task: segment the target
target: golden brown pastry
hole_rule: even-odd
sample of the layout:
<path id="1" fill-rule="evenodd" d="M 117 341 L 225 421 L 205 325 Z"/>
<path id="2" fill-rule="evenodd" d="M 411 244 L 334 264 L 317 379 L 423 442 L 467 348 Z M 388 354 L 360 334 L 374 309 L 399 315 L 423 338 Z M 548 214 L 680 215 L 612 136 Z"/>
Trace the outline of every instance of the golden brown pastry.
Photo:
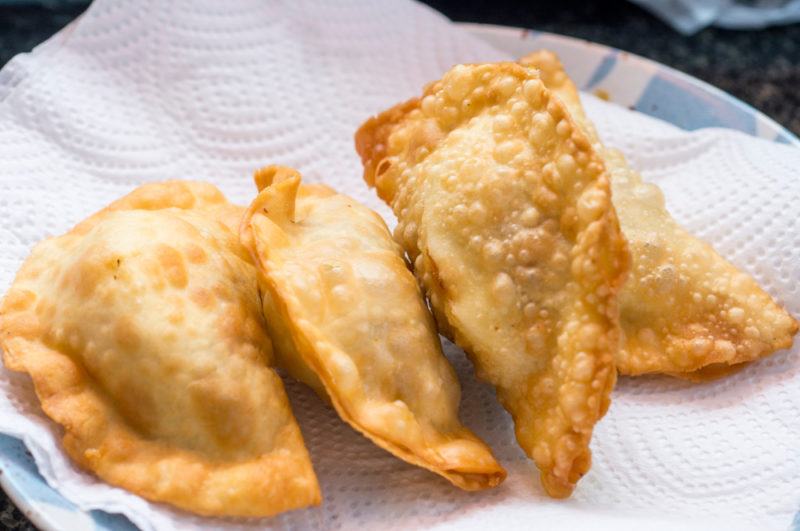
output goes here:
<path id="1" fill-rule="evenodd" d="M 275 346 L 282 364 L 296 377 L 330 399 L 340 417 L 383 449 L 408 462 L 433 471 L 467 491 L 497 486 L 506 476 L 486 445 L 458 421 L 460 388 L 453 369 L 443 355 L 436 329 L 412 274 L 408 270 L 401 251 L 378 215 L 359 203 L 324 186 L 300 185 L 300 175 L 292 169 L 272 166 L 257 172 L 256 179 L 260 192 L 242 220 L 241 238 L 257 264 L 265 314 L 275 337 L 285 338 Z"/>
<path id="2" fill-rule="evenodd" d="M 421 98 L 400 105 L 366 122 L 356 134 L 356 144 L 365 166 L 365 179 L 393 209 L 399 220 L 395 236 L 409 254 L 434 310 L 440 329 L 471 354 L 479 376 L 495 385 L 499 399 L 514 417 L 518 442 L 539 466 L 544 487 L 551 496 L 567 497 L 591 463 L 589 444 L 594 424 L 607 410 L 616 372 L 612 361 L 618 347 L 619 327 L 616 294 L 624 280 L 628 256 L 610 199 L 609 181 L 602 162 L 559 100 L 552 98 L 535 71 L 512 63 L 457 66 L 427 88 Z"/>
<path id="3" fill-rule="evenodd" d="M 154 501 L 162 501 L 202 515 L 263 516 L 320 503 L 320 492 L 311 463 L 279 377 L 272 368 L 272 350 L 259 303 L 255 269 L 232 228 L 241 214 L 213 185 L 189 182 L 170 182 L 143 186 L 60 236 L 38 243 L 22 267 L 0 307 L 0 343 L 8 369 L 30 373 L 44 412 L 64 428 L 63 446 L 71 458 L 106 481 Z"/>
<path id="4" fill-rule="evenodd" d="M 543 81 L 568 108 L 604 159 L 611 175 L 613 198 L 623 232 L 629 243 L 632 254 L 631 276 L 620 294 L 621 323 L 626 338 L 616 361 L 620 373 L 632 375 L 657 372 L 668 373 L 694 381 L 705 381 L 734 373 L 744 364 L 790 346 L 799 324 L 748 276 L 716 253 L 711 246 L 694 237 L 677 224 L 666 210 L 662 193 L 656 185 L 643 182 L 641 176 L 629 166 L 619 151 L 604 147 L 581 105 L 579 93 L 555 54 L 544 49 L 520 60 L 540 70 Z"/>

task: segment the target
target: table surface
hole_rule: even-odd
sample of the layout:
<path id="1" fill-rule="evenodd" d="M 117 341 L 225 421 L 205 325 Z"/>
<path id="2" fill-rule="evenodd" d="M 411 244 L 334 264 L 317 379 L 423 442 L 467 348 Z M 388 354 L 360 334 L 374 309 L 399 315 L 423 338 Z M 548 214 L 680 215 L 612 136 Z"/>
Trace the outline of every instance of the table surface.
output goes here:
<path id="1" fill-rule="evenodd" d="M 511 0 L 495 0 L 488 2 L 481 0 L 424 0 L 455 21 L 486 23 L 529 28 L 577 37 L 629 51 L 668 65 L 712 84 L 750 104 L 800 136 L 800 25 L 776 27 L 754 32 L 741 32 L 710 28 L 690 37 L 682 36 L 644 10 L 620 0 L 559 0 L 555 2 L 522 2 Z M 28 51 L 67 24 L 85 9 L 86 4 L 73 0 L 55 8 L 56 1 L 47 2 L 50 7 L 17 5 L 8 7 L 0 5 L 0 65 L 4 65 L 14 55 Z M 0 490 L 0 523 L 5 529 L 26 530 L 35 529 Z"/>

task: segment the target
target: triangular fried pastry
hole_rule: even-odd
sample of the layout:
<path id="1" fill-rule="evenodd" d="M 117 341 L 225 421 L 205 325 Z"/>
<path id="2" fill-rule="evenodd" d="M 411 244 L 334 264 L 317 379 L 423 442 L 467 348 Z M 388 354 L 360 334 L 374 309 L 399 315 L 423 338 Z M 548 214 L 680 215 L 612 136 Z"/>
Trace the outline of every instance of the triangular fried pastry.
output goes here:
<path id="1" fill-rule="evenodd" d="M 639 174 L 629 166 L 620 151 L 605 148 L 582 108 L 578 91 L 554 53 L 542 50 L 525 57 L 521 62 L 539 69 L 543 81 L 568 108 L 604 159 L 611 176 L 613 201 L 632 254 L 632 272 L 620 295 L 621 322 L 625 338 L 616 365 L 622 374 L 668 373 L 694 381 L 705 381 L 736 372 L 739 366 L 790 346 L 799 324 L 748 276 L 716 253 L 712 247 L 693 236 L 677 224 L 666 209 L 662 193 L 656 185 L 644 182 Z"/>
<path id="2" fill-rule="evenodd" d="M 427 292 L 441 330 L 468 352 L 480 376 L 494 385 L 499 399 L 514 418 L 519 445 L 537 462 L 545 490 L 554 497 L 567 497 L 591 464 L 589 444 L 594 425 L 607 410 L 616 374 L 613 359 L 618 347 L 619 327 L 616 295 L 624 279 L 629 257 L 611 204 L 608 176 L 584 133 L 573 123 L 562 103 L 551 96 L 535 71 L 513 63 L 457 66 L 426 89 L 422 97 L 397 106 L 366 122 L 356 134 L 356 145 L 365 167 L 365 179 L 392 208 L 399 221 L 394 235 L 412 258 L 415 273 Z"/>
<path id="3" fill-rule="evenodd" d="M 487 446 L 459 422 L 460 387 L 453 369 L 443 354 L 435 325 L 415 281 L 381 217 L 369 209 L 323 185 L 300 185 L 300 175 L 292 169 L 272 166 L 258 172 L 255 179 L 261 191 L 242 219 L 241 238 L 257 263 L 265 313 L 270 326 L 277 326 L 273 335 L 291 339 L 276 345 L 279 358 L 290 373 L 328 398 L 342 419 L 377 445 L 408 462 L 437 473 L 462 489 L 475 490 L 497 486 L 506 476 Z"/>
<path id="4" fill-rule="evenodd" d="M 191 182 L 171 182 L 145 185 L 76 226 L 67 234 L 43 241 L 33 249 L 0 306 L 0 339 L 6 367 L 30 374 L 44 412 L 64 428 L 63 446 L 72 459 L 104 480 L 153 501 L 165 502 L 202 515 L 264 516 L 320 503 L 319 486 L 281 381 L 272 368 L 272 349 L 259 303 L 256 273 L 248 254 L 232 229 L 242 212 L 211 185 Z"/>

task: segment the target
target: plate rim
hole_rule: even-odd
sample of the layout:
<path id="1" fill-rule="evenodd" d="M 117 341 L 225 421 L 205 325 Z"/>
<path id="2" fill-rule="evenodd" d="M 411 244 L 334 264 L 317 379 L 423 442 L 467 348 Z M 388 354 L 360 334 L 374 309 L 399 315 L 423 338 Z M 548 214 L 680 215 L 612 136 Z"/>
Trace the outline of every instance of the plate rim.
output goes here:
<path id="1" fill-rule="evenodd" d="M 43 531 L 59 531 L 57 527 L 50 520 L 45 512 L 38 509 L 34 501 L 28 499 L 11 478 L 11 474 L 8 474 L 6 467 L 5 460 L 0 460 L 0 486 L 18 510 L 21 513 L 37 528 Z M 46 488 L 53 488 L 45 482 Z"/>
<path id="2" fill-rule="evenodd" d="M 457 26 L 479 39 L 483 35 L 492 34 L 507 39 L 523 39 L 541 35 L 581 46 L 608 51 L 610 53 L 620 53 L 649 65 L 694 86 L 729 105 L 735 106 L 758 118 L 781 134 L 788 141 L 788 145 L 800 147 L 800 138 L 778 122 L 744 101 L 707 82 L 667 65 L 634 53 L 603 44 L 572 36 L 512 26 L 467 22 L 453 22 Z M 28 497 L 20 486 L 14 479 L 14 474 L 9 474 L 7 461 L 0 448 L 0 486 L 22 514 L 35 526 L 43 531 L 61 531 L 57 524 L 45 510 L 41 510 L 33 499 Z M 42 480 L 46 488 L 50 489 L 60 496 L 62 495 L 44 480 Z M 75 507 L 75 511 L 82 512 L 88 516 L 88 512 Z M 95 521 L 95 528 L 104 529 L 99 523 Z M 24 444 L 24 438 L 13 437 Z M 800 512 L 796 518 L 800 526 Z"/>
<path id="3" fill-rule="evenodd" d="M 770 127 L 786 140 L 785 144 L 800 148 L 800 137 L 770 117 L 746 102 L 710 83 L 668 65 L 622 49 L 578 37 L 521 27 L 469 22 L 454 22 L 455 25 L 466 30 L 479 39 L 483 35 L 493 34 L 505 38 L 523 40 L 536 36 L 545 36 L 571 44 L 592 48 L 618 54 L 624 59 L 634 59 L 654 68 L 697 88 L 713 97 L 756 117 L 764 124 Z M 746 131 L 740 131 L 749 135 L 759 137 Z M 777 138 L 771 140 L 777 143 Z"/>
<path id="4" fill-rule="evenodd" d="M 53 521 L 53 516 L 41 507 L 34 498 L 26 495 L 25 490 L 21 487 L 25 483 L 21 481 L 15 481 L 16 474 L 13 470 L 6 453 L 3 453 L 4 448 L 0 445 L 0 486 L 21 513 L 38 529 L 42 531 L 60 531 L 64 528 L 58 527 L 57 522 Z M 39 471 L 38 466 L 31 456 L 40 480 L 44 487 L 52 491 L 58 496 L 63 498 L 67 503 L 72 504 L 68 499 L 64 498 L 60 492 L 49 484 Z M 7 437 L 13 439 L 24 447 L 25 451 L 30 455 L 24 436 L 19 436 L 8 434 L 2 434 Z M 84 511 L 73 505 L 75 511 L 84 513 L 90 518 L 89 512 Z"/>

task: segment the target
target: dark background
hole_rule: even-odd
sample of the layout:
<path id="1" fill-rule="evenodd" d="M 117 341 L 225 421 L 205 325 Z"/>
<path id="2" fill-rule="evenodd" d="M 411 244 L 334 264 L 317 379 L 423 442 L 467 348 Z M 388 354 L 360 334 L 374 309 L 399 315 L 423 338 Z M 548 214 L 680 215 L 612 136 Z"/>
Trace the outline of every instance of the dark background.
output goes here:
<path id="1" fill-rule="evenodd" d="M 623 0 L 491 1 L 463 0 L 424 0 L 455 21 L 475 22 L 522 27 L 583 38 L 638 54 L 668 65 L 711 83 L 754 106 L 800 136 L 800 25 L 776 27 L 754 32 L 742 32 L 710 28 L 690 37 L 679 35 L 667 25 L 640 8 Z M 87 5 L 75 0 L 58 7 L 56 0 L 49 2 L 50 7 L 20 5 L 7 7 L 0 2 L 0 67 L 18 53 L 29 51 L 79 15 Z M 7 529 L 29 530 L 34 528 L 0 490 L 0 525 Z"/>
<path id="2" fill-rule="evenodd" d="M 644 10 L 623 0 L 561 0 L 553 1 L 531 0 L 523 1 L 501 0 L 424 0 L 430 5 L 454 20 L 524 27 L 578 37 L 615 47 L 653 59 L 711 83 L 754 106 L 800 136 L 800 25 L 783 26 L 757 31 L 733 31 L 710 28 L 690 37 L 683 36 Z M 4 64 L 15 54 L 29 50 L 61 28 L 85 9 L 85 4 L 78 0 L 71 0 L 63 7 L 3 7 L 0 0 L 0 65 Z M 50 4 L 61 3 L 56 0 L 50 0 Z"/>

